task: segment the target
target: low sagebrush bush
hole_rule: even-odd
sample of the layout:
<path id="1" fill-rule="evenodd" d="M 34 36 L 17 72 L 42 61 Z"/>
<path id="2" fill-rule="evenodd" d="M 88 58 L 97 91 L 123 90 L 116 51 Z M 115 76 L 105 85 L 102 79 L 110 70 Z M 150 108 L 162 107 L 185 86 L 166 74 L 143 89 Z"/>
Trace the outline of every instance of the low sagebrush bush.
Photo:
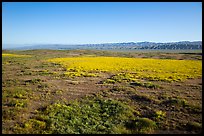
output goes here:
<path id="1" fill-rule="evenodd" d="M 152 131 L 156 128 L 156 123 L 150 119 L 148 118 L 140 118 L 136 120 L 135 125 L 136 130 L 140 133 L 148 133 Z"/>

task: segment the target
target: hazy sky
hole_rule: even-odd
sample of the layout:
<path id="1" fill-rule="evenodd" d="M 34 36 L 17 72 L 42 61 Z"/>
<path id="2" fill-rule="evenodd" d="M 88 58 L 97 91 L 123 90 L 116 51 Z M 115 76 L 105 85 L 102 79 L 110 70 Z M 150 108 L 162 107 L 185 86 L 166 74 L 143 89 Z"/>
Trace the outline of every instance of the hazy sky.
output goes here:
<path id="1" fill-rule="evenodd" d="M 44 44 L 48 43 L 55 44 L 55 43 L 62 44 L 74 44 L 97 43 L 120 42 L 137 42 L 144 41 L 161 42 L 184 41 L 193 41 L 202 40 L 202 2 L 151 2 L 126 2 L 128 3 L 120 2 L 45 2 L 20 2 L 16 3 L 12 2 L 2 2 L 2 36 L 3 44 L 37 44 L 41 43 Z"/>

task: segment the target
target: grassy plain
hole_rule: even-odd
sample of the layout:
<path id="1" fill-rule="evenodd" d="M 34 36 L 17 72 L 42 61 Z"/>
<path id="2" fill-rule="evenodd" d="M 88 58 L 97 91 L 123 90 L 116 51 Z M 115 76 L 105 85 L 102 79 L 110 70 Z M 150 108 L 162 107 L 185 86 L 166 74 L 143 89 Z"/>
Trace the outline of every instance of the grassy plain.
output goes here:
<path id="1" fill-rule="evenodd" d="M 84 50 L 40 50 L 12 51 L 4 50 L 2 56 L 2 133 L 7 134 L 23 133 L 44 134 L 82 134 L 90 134 L 94 133 L 107 134 L 129 134 L 152 133 L 160 134 L 165 133 L 188 134 L 201 133 L 202 127 L 202 52 L 191 53 L 165 52 L 123 52 Z"/>

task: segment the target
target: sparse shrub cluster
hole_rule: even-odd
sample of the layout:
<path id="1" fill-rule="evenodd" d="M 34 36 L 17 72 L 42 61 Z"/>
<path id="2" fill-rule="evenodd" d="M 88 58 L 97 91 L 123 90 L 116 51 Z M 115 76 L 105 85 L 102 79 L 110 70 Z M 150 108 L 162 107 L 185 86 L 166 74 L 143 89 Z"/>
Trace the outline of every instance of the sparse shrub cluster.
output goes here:
<path id="1" fill-rule="evenodd" d="M 154 116 L 155 119 L 157 120 L 164 119 L 165 115 L 166 117 L 166 112 L 159 110 L 157 111 L 155 111 Z"/>
<path id="2" fill-rule="evenodd" d="M 131 99 L 136 100 L 134 101 L 139 101 L 146 102 L 144 101 L 149 102 L 155 101 L 153 99 L 146 95 L 140 94 L 136 94 L 132 96 L 131 95 Z"/>
<path id="3" fill-rule="evenodd" d="M 154 89 L 159 88 L 159 85 L 154 84 L 150 82 L 146 82 L 144 83 L 136 81 L 129 84 L 131 84 L 131 85 L 144 87 L 149 88 L 153 89 L 152 88 Z"/>
<path id="4" fill-rule="evenodd" d="M 200 133 L 202 129 L 202 124 L 197 122 L 188 122 L 186 125 L 186 129 L 189 130 L 193 131 L 192 130 L 194 131 L 198 131 Z"/>
<path id="5" fill-rule="evenodd" d="M 153 131 L 156 127 L 156 123 L 150 119 L 148 118 L 140 118 L 136 120 L 135 125 L 136 130 L 140 133 L 149 133 Z"/>
<path id="6" fill-rule="evenodd" d="M 176 98 L 168 97 L 168 99 L 163 101 L 162 104 L 168 105 L 172 105 L 185 107 L 187 104 L 186 100 L 178 98 Z"/>
<path id="7" fill-rule="evenodd" d="M 93 73 L 81 72 L 66 72 L 62 75 L 66 77 L 72 77 L 70 78 L 77 77 L 97 77 L 98 75 Z"/>
<path id="8" fill-rule="evenodd" d="M 44 111 L 41 111 L 44 119 L 44 123 L 42 121 L 42 127 L 38 127 L 29 121 L 25 123 L 24 127 L 32 127 L 35 132 L 39 132 L 57 134 L 90 134 L 94 133 L 97 134 L 126 133 L 131 133 L 125 126 L 128 121 L 135 118 L 133 112 L 135 111 L 127 105 L 115 100 L 111 99 L 107 99 L 96 97 L 88 97 L 80 101 L 75 101 L 67 105 L 62 103 L 56 103 L 47 107 Z M 39 131 L 35 130 L 38 129 Z"/>
<path id="9" fill-rule="evenodd" d="M 57 74 L 49 71 L 50 70 L 44 69 L 46 70 L 41 70 L 37 72 L 39 75 L 50 75 Z"/>
<path id="10" fill-rule="evenodd" d="M 27 84 L 37 84 L 41 82 L 42 82 L 42 80 L 38 78 L 34 79 L 25 80 L 26 85 Z"/>

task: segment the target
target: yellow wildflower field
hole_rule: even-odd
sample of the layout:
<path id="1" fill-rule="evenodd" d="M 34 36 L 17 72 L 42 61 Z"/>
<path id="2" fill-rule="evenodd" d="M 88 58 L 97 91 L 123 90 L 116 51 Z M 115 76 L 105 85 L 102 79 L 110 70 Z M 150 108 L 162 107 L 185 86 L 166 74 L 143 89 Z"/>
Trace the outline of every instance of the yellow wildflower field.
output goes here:
<path id="1" fill-rule="evenodd" d="M 60 58 L 49 59 L 48 61 L 54 63 L 60 64 L 61 65 L 67 69 L 67 72 L 65 72 L 65 75 L 72 76 L 72 77 L 76 76 L 85 75 L 87 74 L 91 76 L 96 76 L 96 75 L 92 73 L 100 74 L 102 72 L 107 72 L 119 75 L 118 73 L 128 73 L 131 79 L 144 79 L 158 81 L 181 81 L 187 79 L 193 78 L 197 78 L 202 76 L 202 63 L 201 61 L 193 60 L 179 60 L 161 59 L 157 59 L 135 58 L 113 57 L 85 57 Z"/>
<path id="2" fill-rule="evenodd" d="M 2 56 L 3 57 L 32 57 L 29 55 L 24 55 L 12 54 L 3 53 Z"/>

